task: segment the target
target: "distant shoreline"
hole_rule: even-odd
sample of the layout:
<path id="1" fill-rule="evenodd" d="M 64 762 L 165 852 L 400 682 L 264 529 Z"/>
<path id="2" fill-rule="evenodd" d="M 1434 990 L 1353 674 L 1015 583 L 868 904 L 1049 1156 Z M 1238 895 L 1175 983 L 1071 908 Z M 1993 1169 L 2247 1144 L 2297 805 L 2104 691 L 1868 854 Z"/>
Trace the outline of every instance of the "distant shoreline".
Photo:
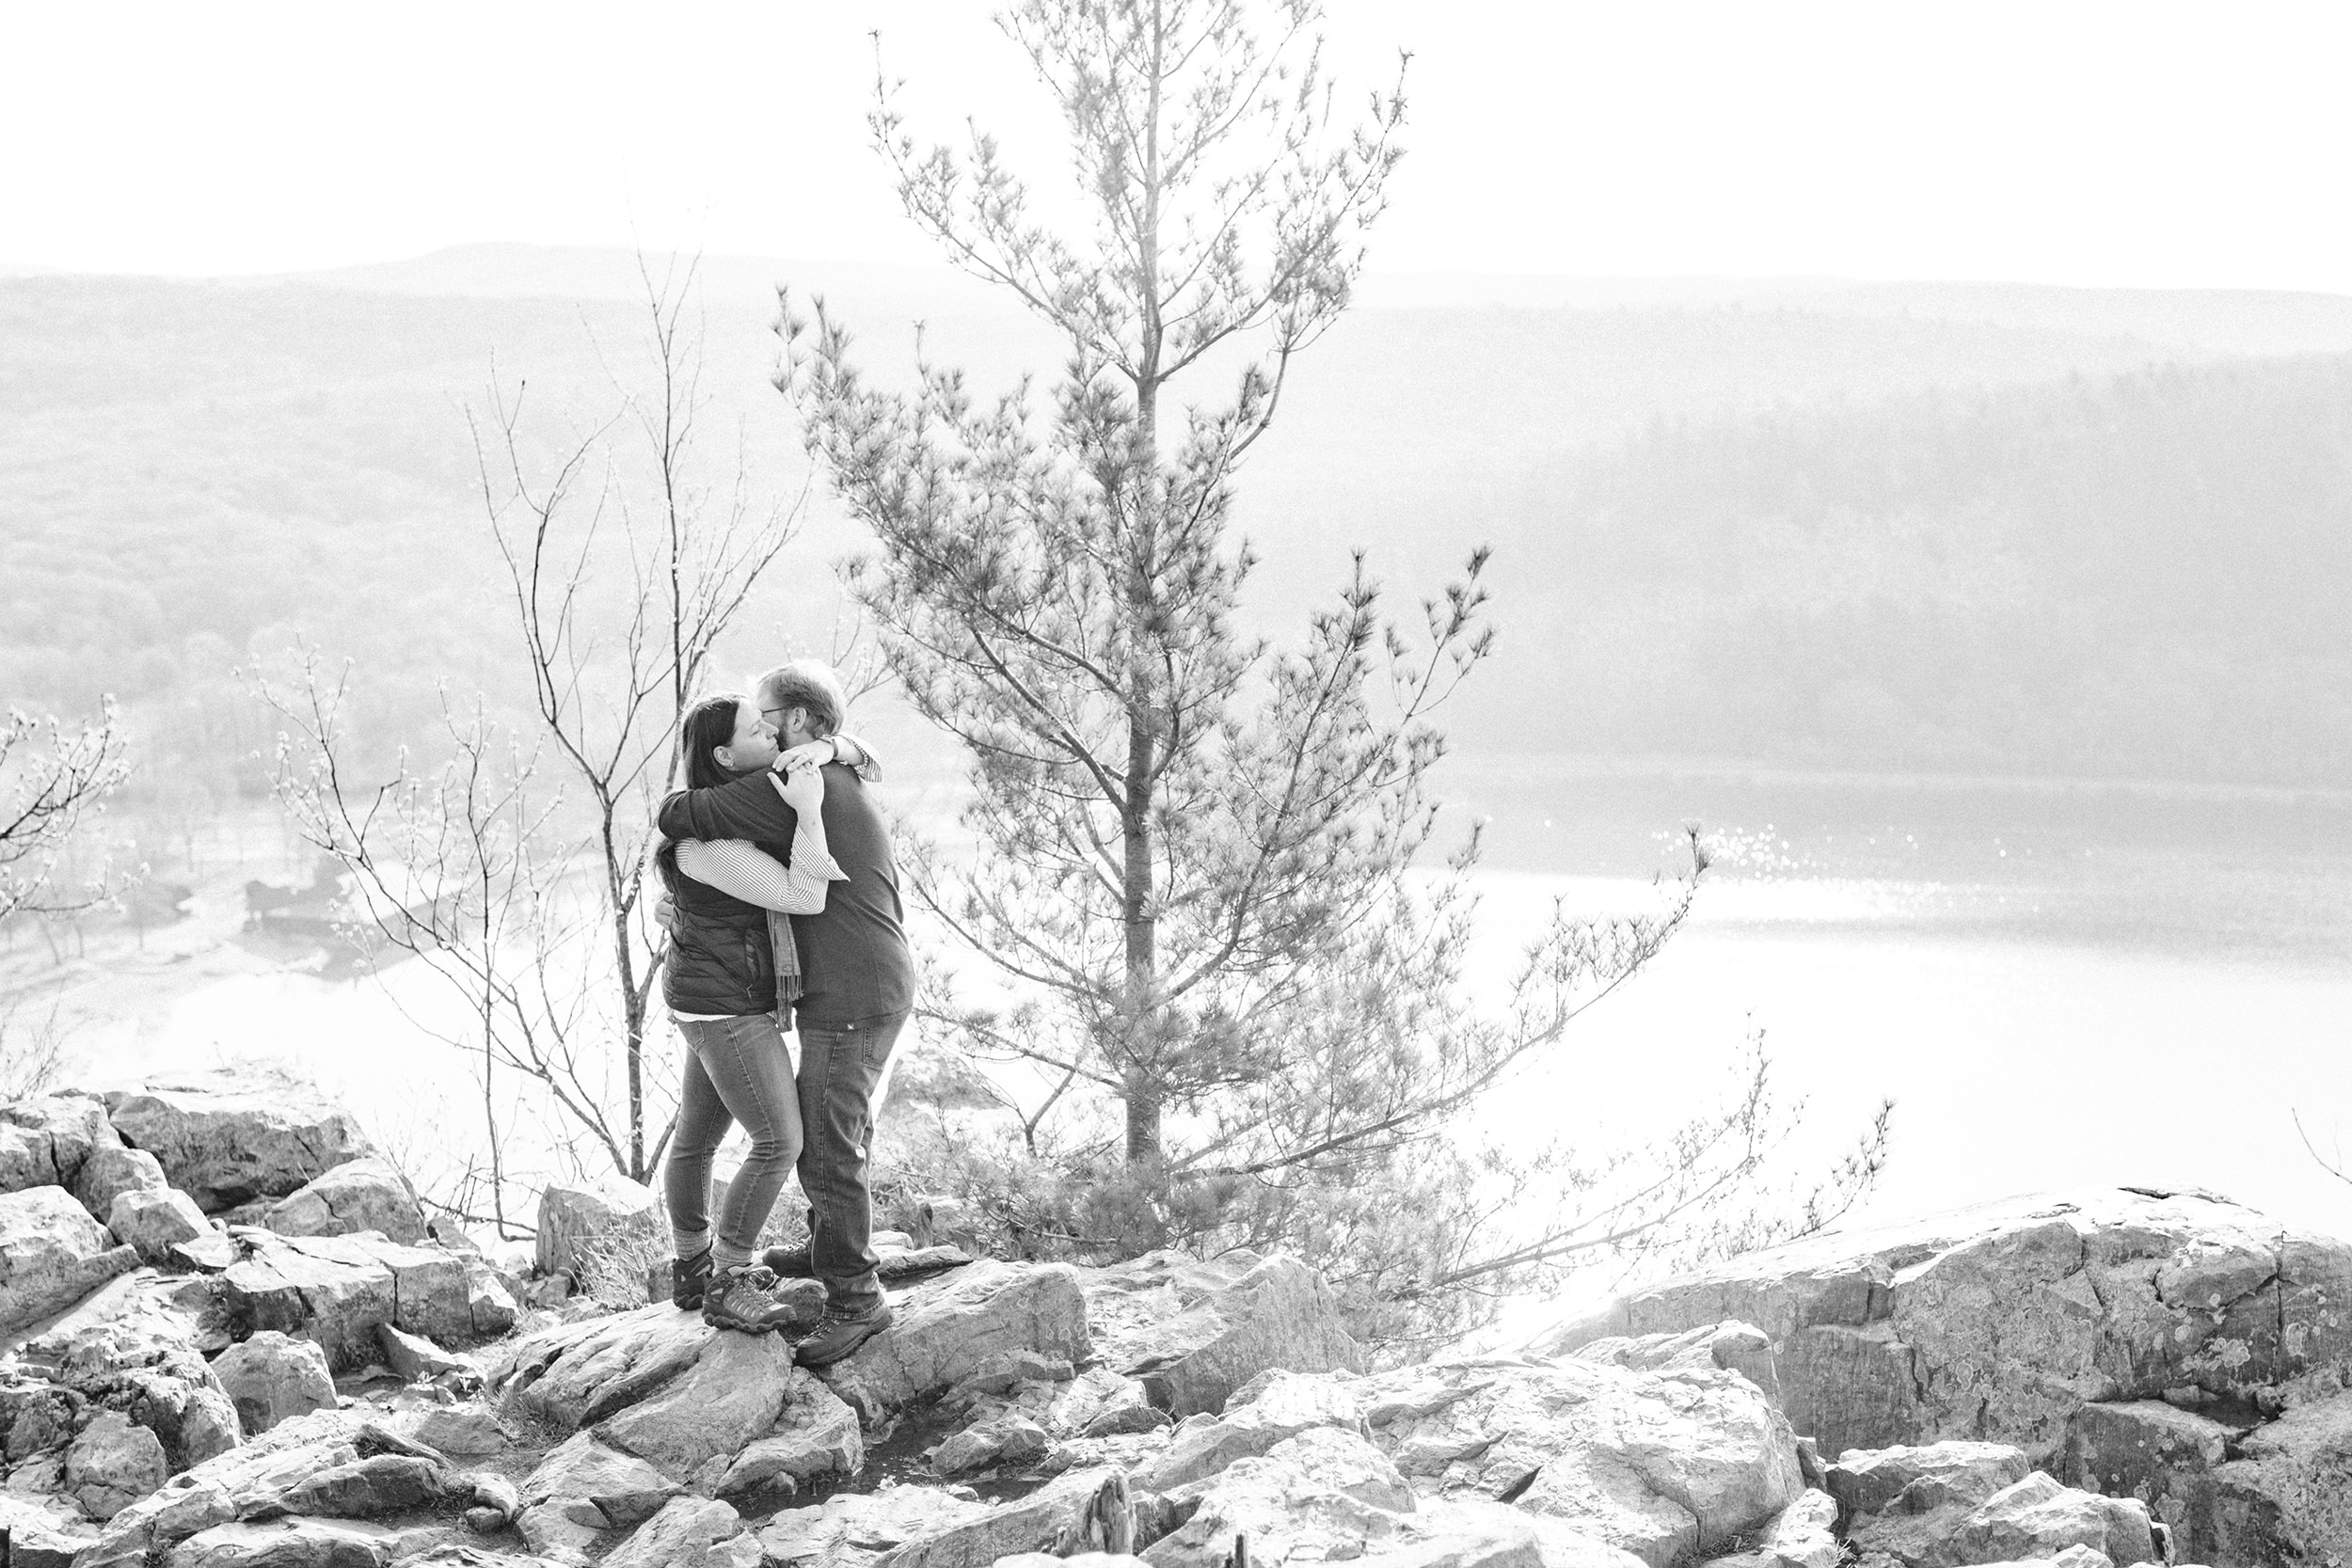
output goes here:
<path id="1" fill-rule="evenodd" d="M 2117 794 L 2141 799 L 2295 805 L 2307 804 L 2352 808 L 2352 787 L 2184 781 L 2142 778 L 1982 774 L 1788 767 L 1737 758 L 1659 754 L 1516 752 L 1458 748 L 1448 752 L 1448 765 L 1469 765 L 1496 782 L 1564 778 L 1705 780 L 1760 786 L 1835 787 L 1871 790 L 1924 790 L 2062 797 Z"/>

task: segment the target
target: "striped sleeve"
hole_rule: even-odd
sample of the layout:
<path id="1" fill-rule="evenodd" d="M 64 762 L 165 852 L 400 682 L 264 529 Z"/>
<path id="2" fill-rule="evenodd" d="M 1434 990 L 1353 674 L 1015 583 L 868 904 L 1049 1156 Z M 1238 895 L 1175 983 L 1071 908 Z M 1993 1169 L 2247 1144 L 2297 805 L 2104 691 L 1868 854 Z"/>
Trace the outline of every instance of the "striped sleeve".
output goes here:
<path id="1" fill-rule="evenodd" d="M 689 840 L 677 844 L 677 869 L 693 879 L 764 909 L 790 914 L 815 914 L 824 910 L 829 882 L 848 879 L 829 855 L 806 854 L 804 845 L 796 844 L 793 863 L 787 867 L 744 840 L 735 839 L 705 842 Z"/>

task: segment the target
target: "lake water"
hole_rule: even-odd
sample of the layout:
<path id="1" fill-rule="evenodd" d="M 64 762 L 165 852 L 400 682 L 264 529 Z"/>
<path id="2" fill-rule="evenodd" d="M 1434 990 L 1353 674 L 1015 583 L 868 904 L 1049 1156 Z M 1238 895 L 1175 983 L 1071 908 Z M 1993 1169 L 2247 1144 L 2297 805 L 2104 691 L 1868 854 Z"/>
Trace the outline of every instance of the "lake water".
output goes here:
<path id="1" fill-rule="evenodd" d="M 1858 1130 L 1883 1096 L 1897 1100 L 1893 1157 L 1867 1211 L 1892 1217 L 2020 1192 L 2088 1183 L 2208 1187 L 2297 1224 L 2352 1234 L 2352 1190 L 2306 1151 L 2294 1117 L 2325 1147 L 2352 1144 L 2352 794 L 1813 776 L 1725 769 L 1602 769 L 1540 763 L 1482 768 L 1463 793 L 1490 819 L 1491 859 L 1518 868 L 1488 875 L 1486 910 L 1498 932 L 1541 917 L 1554 897 L 1598 909 L 1638 898 L 1682 819 L 1697 820 L 1724 847 L 1692 921 L 1640 978 L 1577 1022 L 1567 1061 L 1532 1084 L 1560 1114 L 1650 1128 L 1726 1072 L 1734 1045 L 1758 1026 L 1784 1086 L 1810 1101 L 1799 1145 L 1824 1155 Z"/>
<path id="2" fill-rule="evenodd" d="M 1732 1061 L 1750 1028 L 1761 1028 L 1783 1092 L 1808 1101 L 1790 1150 L 1802 1164 L 1848 1143 L 1883 1096 L 1897 1100 L 1892 1161 L 1867 1209 L 1886 1216 L 1922 1212 L 2010 1193 L 2091 1183 L 2209 1187 L 2298 1225 L 2352 1234 L 2352 1192 L 2306 1153 L 2293 1119 L 2352 1153 L 2352 793 L 2035 784 L 1467 759 L 1449 764 L 1448 785 L 1461 809 L 1489 819 L 1477 984 L 1497 988 L 1523 934 L 1561 897 L 1579 910 L 1620 908 L 1643 898 L 1685 819 L 1698 820 L 1722 850 L 1692 922 L 1641 977 L 1578 1022 L 1553 1058 L 1513 1087 L 1511 1114 L 1607 1141 L 1644 1138 L 1734 1085 Z M 137 975 L 94 974 L 70 995 L 89 1077 L 247 1056 L 286 1060 L 345 1097 L 395 1145 L 429 1144 L 469 1092 L 446 1048 L 420 1042 L 414 1019 L 435 1006 L 413 964 L 377 984 L 317 980 L 226 943 L 154 940 Z"/>

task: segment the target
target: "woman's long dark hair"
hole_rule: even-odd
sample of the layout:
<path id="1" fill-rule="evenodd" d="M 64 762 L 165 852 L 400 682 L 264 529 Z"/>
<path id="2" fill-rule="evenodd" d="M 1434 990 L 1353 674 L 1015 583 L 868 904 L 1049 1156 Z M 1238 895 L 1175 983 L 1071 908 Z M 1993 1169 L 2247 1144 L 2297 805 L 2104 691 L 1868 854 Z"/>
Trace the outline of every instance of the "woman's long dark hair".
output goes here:
<path id="1" fill-rule="evenodd" d="M 723 692 L 701 699 L 689 709 L 680 724 L 680 737 L 683 788 L 713 787 L 729 783 L 735 777 L 716 760 L 715 750 L 732 744 L 739 705 L 746 700 L 740 693 Z"/>
<path id="2" fill-rule="evenodd" d="M 734 775 L 718 764 L 714 751 L 732 742 L 742 695 L 736 693 L 719 693 L 699 700 L 688 710 L 680 724 L 682 788 L 710 787 L 730 783 Z M 664 839 L 658 845 L 655 857 L 659 873 L 675 897 L 679 875 L 675 863 L 676 843 Z"/>

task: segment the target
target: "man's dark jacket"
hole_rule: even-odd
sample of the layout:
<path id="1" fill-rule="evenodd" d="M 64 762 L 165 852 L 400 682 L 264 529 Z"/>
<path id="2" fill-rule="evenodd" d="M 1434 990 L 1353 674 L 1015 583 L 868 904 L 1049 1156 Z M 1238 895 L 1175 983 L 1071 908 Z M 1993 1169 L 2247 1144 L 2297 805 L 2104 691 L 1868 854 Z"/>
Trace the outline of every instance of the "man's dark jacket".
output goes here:
<path id="1" fill-rule="evenodd" d="M 846 765 L 832 762 L 824 767 L 823 822 L 832 857 L 849 879 L 832 883 L 822 913 L 791 917 L 803 976 L 803 993 L 796 1006 L 800 1022 L 822 1028 L 908 1010 L 914 1000 L 914 967 L 903 931 L 902 909 L 888 831 L 857 773 Z M 789 845 L 797 830 L 797 815 L 764 774 L 755 774 L 723 785 L 674 793 L 663 801 L 657 818 L 661 834 L 674 839 L 740 839 Z"/>

